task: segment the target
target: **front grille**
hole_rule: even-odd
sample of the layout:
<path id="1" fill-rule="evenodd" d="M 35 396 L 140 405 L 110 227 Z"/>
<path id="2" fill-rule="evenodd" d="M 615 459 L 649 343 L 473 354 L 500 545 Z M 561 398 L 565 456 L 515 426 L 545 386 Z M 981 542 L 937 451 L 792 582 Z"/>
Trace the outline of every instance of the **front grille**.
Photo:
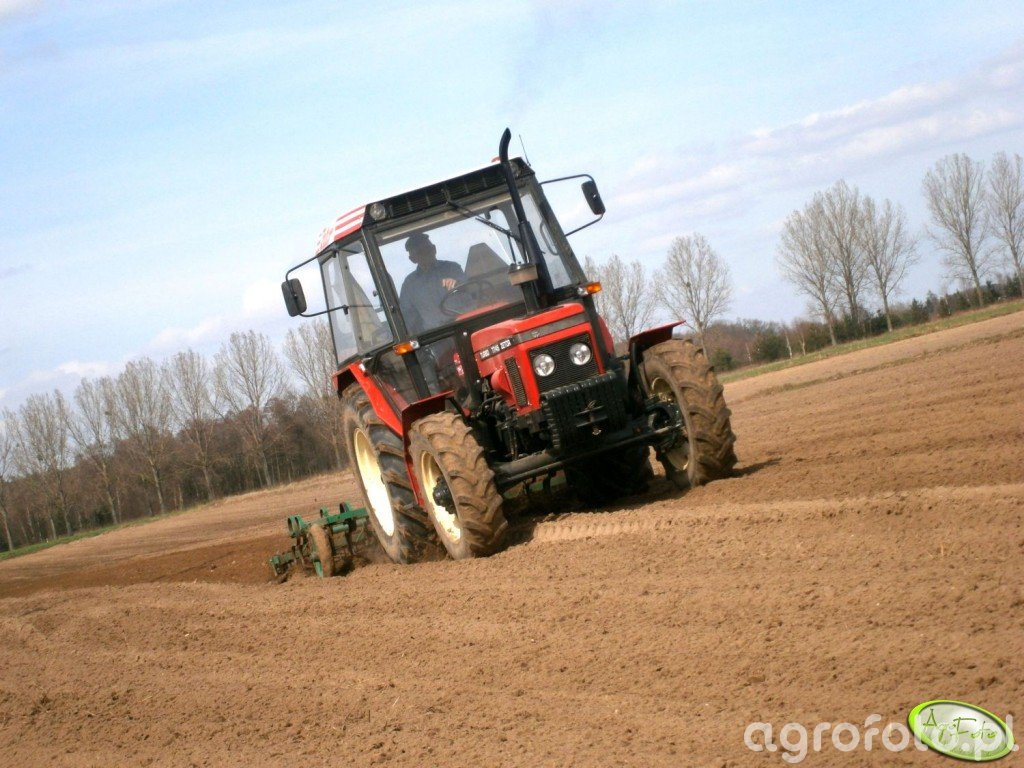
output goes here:
<path id="1" fill-rule="evenodd" d="M 518 364 L 514 358 L 508 358 L 505 363 L 507 373 L 516 401 L 517 405 L 524 405 L 528 402 L 525 388 L 519 368 Z"/>
<path id="2" fill-rule="evenodd" d="M 534 356 L 543 353 L 550 355 L 554 361 L 555 366 L 553 372 L 547 377 L 535 376 L 539 390 L 542 393 L 597 374 L 596 351 L 589 333 L 583 333 L 576 336 L 564 339 L 549 345 L 530 350 L 531 366 Z M 585 343 L 591 348 L 594 354 L 589 362 L 582 366 L 573 364 L 569 356 L 569 348 L 576 343 Z"/>
<path id="3" fill-rule="evenodd" d="M 542 396 L 542 408 L 551 436 L 551 448 L 557 452 L 586 441 L 595 440 L 608 433 L 625 427 L 628 417 L 626 410 L 626 394 L 624 384 L 616 372 L 609 372 L 551 390 Z"/>

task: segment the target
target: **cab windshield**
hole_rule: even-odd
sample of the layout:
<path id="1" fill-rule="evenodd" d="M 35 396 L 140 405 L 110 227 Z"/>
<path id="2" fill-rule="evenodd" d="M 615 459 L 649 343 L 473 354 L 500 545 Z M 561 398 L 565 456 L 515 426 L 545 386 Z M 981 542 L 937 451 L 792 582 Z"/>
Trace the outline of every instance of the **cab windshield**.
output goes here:
<path id="1" fill-rule="evenodd" d="M 377 233 L 376 242 L 388 273 L 398 294 L 403 316 L 410 334 L 419 335 L 474 313 L 523 302 L 522 290 L 510 283 L 508 273 L 510 264 L 525 261 L 524 251 L 519 240 L 510 196 L 505 193 L 465 207 L 458 207 L 406 227 Z M 524 209 L 534 228 L 555 289 L 570 285 L 573 281 L 569 263 L 531 193 L 524 190 L 522 196 Z"/>

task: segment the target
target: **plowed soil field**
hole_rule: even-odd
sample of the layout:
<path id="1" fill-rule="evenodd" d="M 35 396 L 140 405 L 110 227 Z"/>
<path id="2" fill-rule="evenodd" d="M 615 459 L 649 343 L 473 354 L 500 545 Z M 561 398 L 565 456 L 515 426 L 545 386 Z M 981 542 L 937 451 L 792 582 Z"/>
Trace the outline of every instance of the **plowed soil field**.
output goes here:
<path id="1" fill-rule="evenodd" d="M 175 516 L 0 563 L 0 764 L 13 766 L 546 765 L 612 766 L 783 765 L 784 750 L 753 752 L 743 742 L 748 723 L 801 724 L 809 731 L 818 723 L 903 722 L 912 706 L 933 698 L 965 699 L 1006 718 L 1024 713 L 1024 312 L 747 380 L 727 386 L 740 461 L 736 477 L 681 494 L 658 477 L 647 495 L 591 513 L 573 507 L 517 520 L 513 547 L 485 561 L 366 566 L 343 578 L 271 581 L 265 558 L 286 545 L 284 517 L 357 497 L 346 475 L 332 476 L 216 503 Z M 807 765 L 940 765 L 948 759 L 912 748 L 890 753 L 878 738 L 843 752 L 826 733 L 818 752 L 808 746 Z"/>

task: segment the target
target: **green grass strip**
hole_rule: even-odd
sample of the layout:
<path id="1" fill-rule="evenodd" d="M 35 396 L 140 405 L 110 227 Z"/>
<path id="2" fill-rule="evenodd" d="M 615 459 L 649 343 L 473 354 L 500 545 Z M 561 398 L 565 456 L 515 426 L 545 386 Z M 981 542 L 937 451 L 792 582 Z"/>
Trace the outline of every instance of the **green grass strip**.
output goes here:
<path id="1" fill-rule="evenodd" d="M 834 347 L 829 346 L 806 355 L 799 355 L 765 364 L 750 366 L 719 374 L 718 379 L 724 383 L 737 381 L 866 349 L 921 336 L 994 318 L 1012 314 L 1024 310 L 1024 301 L 1017 300 L 1010 302 L 1002 302 L 975 310 L 970 310 L 926 323 L 897 329 L 893 332 L 841 344 Z"/>

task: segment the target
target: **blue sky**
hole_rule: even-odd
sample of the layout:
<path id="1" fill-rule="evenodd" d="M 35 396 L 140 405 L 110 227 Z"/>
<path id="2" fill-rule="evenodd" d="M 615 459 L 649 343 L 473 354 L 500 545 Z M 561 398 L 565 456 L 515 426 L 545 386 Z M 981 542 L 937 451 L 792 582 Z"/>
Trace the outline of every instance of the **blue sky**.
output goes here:
<path id="1" fill-rule="evenodd" d="M 1024 15 L 1020 2 L 911 2 L 891 3 L 565 2 L 181 3 L 168 0 L 98 0 L 88 3 L 0 0 L 0 406 L 16 406 L 31 391 L 73 387 L 79 376 L 116 373 L 126 360 L 145 353 L 159 359 L 187 346 L 211 354 L 234 328 L 258 328 L 278 340 L 291 325 L 277 288 L 286 268 L 309 255 L 321 228 L 357 203 L 487 163 L 506 124 L 523 137 L 531 161 L 543 178 L 588 171 L 597 178 L 609 209 L 604 221 L 574 238 L 576 253 L 602 260 L 614 253 L 657 267 L 674 236 L 700 230 L 729 263 L 737 289 L 731 316 L 787 320 L 804 311 L 804 303 L 776 274 L 774 254 L 781 221 L 817 190 L 842 177 L 874 196 L 903 202 L 916 229 L 925 223 L 920 177 L 943 154 L 961 150 L 985 161 L 996 151 L 1024 152 Z M 937 256 L 926 242 L 906 288 L 917 295 L 944 284 Z"/>

